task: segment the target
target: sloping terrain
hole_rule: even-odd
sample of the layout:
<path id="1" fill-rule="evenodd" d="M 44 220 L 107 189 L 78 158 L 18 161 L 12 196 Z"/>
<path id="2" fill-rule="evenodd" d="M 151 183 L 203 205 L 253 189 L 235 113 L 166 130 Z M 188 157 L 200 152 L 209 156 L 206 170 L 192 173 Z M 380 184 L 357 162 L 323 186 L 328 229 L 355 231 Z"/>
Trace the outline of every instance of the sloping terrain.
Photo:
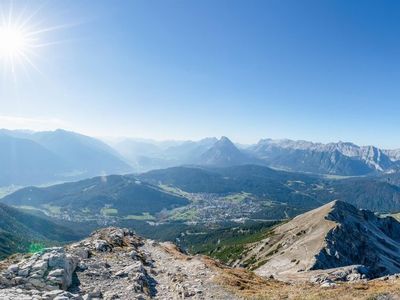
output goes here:
<path id="1" fill-rule="evenodd" d="M 35 132 L 0 130 L 0 164 L 2 167 L 0 171 L 0 186 L 16 185 L 48 184 L 53 182 L 77 179 L 104 174 L 120 174 L 129 172 L 133 169 L 126 163 L 123 160 L 117 152 L 102 142 L 93 138 L 75 133 L 62 130 L 58 130 L 50 132 Z"/>
<path id="2" fill-rule="evenodd" d="M 223 136 L 217 141 L 216 141 L 212 147 L 200 155 L 198 161 L 194 160 L 192 161 L 200 165 L 204 165 L 218 167 L 233 166 L 254 163 L 252 164 L 258 163 L 262 164 L 262 162 L 238 149 L 228 138 Z"/>
<path id="3" fill-rule="evenodd" d="M 372 146 L 361 146 L 348 142 L 329 143 L 325 144 L 306 141 L 262 139 L 256 144 L 245 146 L 234 145 L 227 137 L 223 137 L 219 140 L 212 138 L 208 138 L 198 141 L 164 142 L 132 140 L 127 139 L 115 145 L 122 155 L 135 164 L 137 170 L 145 171 L 189 164 L 215 166 L 233 166 L 248 163 L 264 165 L 280 169 L 297 172 L 306 172 L 318 174 L 327 174 L 345 176 L 355 176 L 396 172 L 400 170 L 400 150 L 387 150 Z"/>
<path id="4" fill-rule="evenodd" d="M 372 278 L 400 272 L 400 223 L 390 217 L 380 218 L 370 211 L 360 210 L 349 204 L 339 201 L 335 201 L 296 217 L 290 221 L 273 229 L 266 238 L 249 246 L 240 260 L 235 265 L 243 264 L 252 269 L 258 274 L 264 276 L 274 276 L 285 280 L 299 278 L 309 271 L 333 269 L 337 268 L 355 266 L 349 273 L 358 273 Z"/>
<path id="5" fill-rule="evenodd" d="M 18 138 L 2 134 L 0 134 L 0 163 L 1 167 L 0 172 L 0 186 L 4 186 L 13 184 L 17 185 L 30 184 L 37 184 L 46 182 L 50 180 L 59 179 L 61 176 L 61 172 L 67 170 L 67 165 L 60 157 L 44 147 L 30 140 Z"/>
<path id="6" fill-rule="evenodd" d="M 226 300 L 243 299 L 356 299 L 395 299 L 400 292 L 400 280 L 395 276 L 382 280 L 364 281 L 352 283 L 336 283 L 326 287 L 319 284 L 303 283 L 286 283 L 271 279 L 263 278 L 243 269 L 230 268 L 204 256 L 191 256 L 184 254 L 171 243 L 159 243 L 141 238 L 127 229 L 106 228 L 95 232 L 89 237 L 81 241 L 62 248 L 58 247 L 46 249 L 33 255 L 15 256 L 0 262 L 0 299 L 16 300 L 25 299 L 49 300 L 118 299 L 222 299 Z"/>
<path id="7" fill-rule="evenodd" d="M 398 156 L 398 150 L 385 150 L 372 146 L 359 146 L 352 143 L 341 142 L 324 144 L 305 141 L 295 141 L 286 139 L 280 140 L 264 139 L 248 148 L 249 153 L 262 160 L 268 165 L 289 170 L 325 174 L 330 174 L 346 176 L 351 176 L 364 175 L 375 172 L 390 172 L 399 170 L 400 163 Z"/>
<path id="8" fill-rule="evenodd" d="M 371 210 L 375 212 L 396 212 L 400 211 L 400 186 L 397 186 L 389 181 L 382 180 L 379 178 L 360 178 L 350 178 L 342 180 L 337 180 L 325 181 L 324 188 L 314 192 L 310 190 L 310 193 L 322 200 L 328 202 L 334 199 L 345 201 L 357 207 L 358 208 Z"/>
<path id="9" fill-rule="evenodd" d="M 93 233 L 89 238 L 64 248 L 51 248 L 43 251 L 12 265 L 2 264 L 5 266 L 0 276 L 0 298 L 20 299 L 24 296 L 29 297 L 36 295 L 37 299 L 53 299 L 58 296 L 64 299 L 176 299 L 182 298 L 203 299 L 239 299 L 234 293 L 230 292 L 217 282 L 216 278 L 224 269 L 211 262 L 207 259 L 199 256 L 193 257 L 185 255 L 170 243 L 158 243 L 140 238 L 127 229 L 108 228 Z"/>
<path id="10" fill-rule="evenodd" d="M 112 143 L 112 146 L 125 158 L 133 165 L 136 171 L 143 172 L 151 170 L 188 164 L 192 164 L 198 162 L 200 156 L 213 146 L 218 140 L 215 138 L 205 138 L 198 141 L 170 141 L 158 142 L 149 140 L 125 139 L 116 143 Z"/>
<path id="11" fill-rule="evenodd" d="M 16 252 L 25 252 L 30 250 L 30 247 L 33 247 L 35 243 L 51 245 L 57 242 L 63 242 L 76 240 L 82 237 L 81 236 L 68 228 L 63 226 L 58 225 L 46 219 L 31 215 L 6 205 L 0 203 L 0 258 L 4 258 L 6 256 Z"/>
<path id="12" fill-rule="evenodd" d="M 245 165 L 221 168 L 179 167 L 151 171 L 138 176 L 143 180 L 156 184 L 162 184 L 178 188 L 189 193 L 214 193 L 218 194 L 247 192 L 263 199 L 294 205 L 298 205 L 303 208 L 315 208 L 323 204 L 336 200 L 346 201 L 357 207 L 382 212 L 400 212 L 400 187 L 395 185 L 395 179 L 390 180 L 379 177 L 367 177 L 338 179 L 330 179 L 308 174 L 280 171 L 257 165 Z"/>
<path id="13" fill-rule="evenodd" d="M 62 219 L 64 214 L 69 219 L 74 218 L 76 221 L 88 219 L 95 219 L 100 216 L 115 215 L 122 217 L 127 217 L 144 213 L 156 213 L 165 209 L 169 209 L 188 204 L 188 200 L 182 197 L 167 193 L 150 184 L 142 182 L 131 176 L 111 175 L 112 176 L 97 177 L 85 180 L 57 185 L 44 188 L 30 187 L 19 190 L 3 198 L 2 202 L 11 205 L 29 207 L 33 209 L 40 209 L 51 215 Z"/>
<path id="14" fill-rule="evenodd" d="M 304 207 L 315 207 L 321 204 L 314 198 L 309 196 L 304 193 L 300 193 L 288 185 L 288 181 L 300 181 L 309 184 L 319 182 L 319 178 L 308 175 L 297 173 L 292 173 L 273 170 L 267 167 L 255 165 L 234 166 L 236 167 L 216 168 L 179 167 L 152 171 L 139 176 L 144 180 L 154 184 L 159 183 L 174 186 L 191 193 L 230 193 L 247 192 L 252 194 L 279 202 L 291 204 L 300 204 Z"/>
<path id="15" fill-rule="evenodd" d="M 73 132 L 58 129 L 54 131 L 38 132 L 26 137 L 31 139 L 46 148 L 55 153 L 65 161 L 73 171 L 82 173 L 85 177 L 103 174 L 119 174 L 128 172 L 132 170 L 130 166 L 126 163 L 123 160 L 116 151 L 100 140 Z"/>

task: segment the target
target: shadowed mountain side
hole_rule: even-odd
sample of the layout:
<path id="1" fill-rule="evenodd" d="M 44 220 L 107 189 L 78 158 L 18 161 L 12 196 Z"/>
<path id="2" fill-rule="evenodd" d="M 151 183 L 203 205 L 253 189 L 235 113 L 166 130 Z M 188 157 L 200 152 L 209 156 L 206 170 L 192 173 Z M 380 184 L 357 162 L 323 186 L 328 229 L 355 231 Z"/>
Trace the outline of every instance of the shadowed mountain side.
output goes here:
<path id="1" fill-rule="evenodd" d="M 37 243 L 50 245 L 56 243 L 76 240 L 82 237 L 82 236 L 64 226 L 60 226 L 49 220 L 28 214 L 4 204 L 0 203 L 0 258 L 4 258 L 6 256 L 16 252 L 25 252 L 30 250 L 29 248 L 33 243 Z"/>
<path id="2" fill-rule="evenodd" d="M 114 173 L 119 174 L 130 172 L 132 169 L 117 152 L 102 142 L 93 138 L 75 133 L 62 130 L 43 132 L 15 131 L 4 130 L 0 130 L 0 164 L 2 167 L 0 171 L 0 186 L 15 185 L 19 185 L 46 184 L 77 179 L 104 174 L 105 175 Z"/>
<path id="3" fill-rule="evenodd" d="M 268 237 L 261 241 L 250 245 L 241 259 L 236 264 L 245 264 L 258 274 L 264 276 L 272 275 L 285 280 L 301 277 L 309 271 L 339 268 L 359 265 L 365 268 L 354 267 L 364 275 L 372 278 L 400 272 L 400 223 L 391 217 L 380 218 L 370 211 L 357 209 L 353 206 L 347 203 L 339 201 L 334 201 L 314 210 L 298 216 L 292 220 L 271 230 Z"/>
<path id="4" fill-rule="evenodd" d="M 120 216 L 125 216 L 146 213 L 157 213 L 164 209 L 169 209 L 188 204 L 188 200 L 182 197 L 169 194 L 150 184 L 142 182 L 131 176 L 111 175 L 112 176 L 97 177 L 85 180 L 57 185 L 44 188 L 31 187 L 25 188 L 3 198 L 4 203 L 17 206 L 28 206 L 39 208 L 46 205 L 60 210 L 60 215 L 65 210 L 76 212 L 76 214 L 83 214 L 91 216 L 101 213 L 102 210 L 112 210 Z"/>

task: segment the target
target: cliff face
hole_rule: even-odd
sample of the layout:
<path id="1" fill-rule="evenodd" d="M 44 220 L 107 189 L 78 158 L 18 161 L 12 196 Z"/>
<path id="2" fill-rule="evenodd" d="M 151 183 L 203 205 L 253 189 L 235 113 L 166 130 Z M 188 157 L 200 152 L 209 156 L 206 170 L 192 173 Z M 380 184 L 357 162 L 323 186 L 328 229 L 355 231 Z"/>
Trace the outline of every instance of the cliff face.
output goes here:
<path id="1" fill-rule="evenodd" d="M 235 263 L 237 265 L 246 264 L 258 274 L 264 276 L 272 275 L 284 279 L 288 279 L 302 276 L 306 273 L 315 274 L 315 270 L 324 270 L 341 268 L 347 272 L 359 274 L 359 277 L 366 277 L 373 278 L 400 272 L 400 223 L 391 217 L 379 218 L 369 211 L 359 210 L 347 203 L 339 201 L 335 201 L 299 216 L 287 223 L 275 228 L 266 239 L 249 246 L 243 258 Z"/>
<path id="2" fill-rule="evenodd" d="M 317 255 L 315 265 L 310 269 L 325 269 L 356 264 L 364 265 L 368 268 L 371 277 L 376 277 L 400 272 L 400 223 L 392 217 L 380 218 L 370 211 L 356 209 L 352 206 L 342 202 L 337 202 L 332 210 L 326 218 L 338 224 L 325 237 L 326 245 Z"/>
<path id="3" fill-rule="evenodd" d="M 189 297 L 196 299 L 236 299 L 236 296 L 228 292 L 213 279 L 224 270 L 207 259 L 199 256 L 192 257 L 181 253 L 174 245 L 167 243 L 159 243 L 138 237 L 129 230 L 116 228 L 107 228 L 95 232 L 88 238 L 82 241 L 63 248 L 54 248 L 46 249 L 42 252 L 24 258 L 4 261 L 0 265 L 0 299 L 148 299 L 152 298 L 161 299 L 175 299 Z"/>

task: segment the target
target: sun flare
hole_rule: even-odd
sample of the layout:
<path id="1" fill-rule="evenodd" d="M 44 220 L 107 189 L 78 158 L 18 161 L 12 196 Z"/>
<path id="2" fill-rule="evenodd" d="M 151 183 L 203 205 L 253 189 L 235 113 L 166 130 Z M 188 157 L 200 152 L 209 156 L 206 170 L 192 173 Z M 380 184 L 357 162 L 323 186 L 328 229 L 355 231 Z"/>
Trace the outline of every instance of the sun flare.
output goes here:
<path id="1" fill-rule="evenodd" d="M 0 56 L 3 58 L 7 58 L 19 55 L 24 52 L 26 52 L 29 45 L 29 40 L 26 33 L 22 30 L 15 28 L 8 28 L 4 26 L 0 28 Z"/>
<path id="2" fill-rule="evenodd" d="M 23 25 L 11 22 L 13 21 L 8 19 L 6 23 L 3 18 L 3 22 L 0 22 L 0 64 L 4 71 L 9 71 L 16 72 L 17 67 L 21 67 L 25 70 L 27 65 L 33 66 L 36 70 L 37 69 L 33 62 L 33 57 L 34 59 L 36 49 L 40 40 L 38 35 L 35 32 L 33 28 L 30 28 L 27 24 Z"/>
<path id="3" fill-rule="evenodd" d="M 10 73 L 14 75 L 11 77 L 15 80 L 18 72 L 22 71 L 29 76 L 29 69 L 32 68 L 41 73 L 36 64 L 39 58 L 43 58 L 40 49 L 48 45 L 49 41 L 45 40 L 45 33 L 54 30 L 54 27 L 43 27 L 44 20 L 38 16 L 39 10 L 32 10 L 27 7 L 21 7 L 17 10 L 14 6 L 10 6 L 8 10 L 7 8 L 0 9 L 0 66 L 3 71 L 3 75 L 10 78 Z"/>
<path id="4" fill-rule="evenodd" d="M 45 6 L 36 7 L 31 5 L 27 1 L 24 5 L 16 1 L 11 1 L 9 7 L 4 6 L 0 6 L 0 68 L 4 81 L 11 78 L 15 83 L 21 75 L 25 75 L 30 79 L 32 78 L 30 70 L 34 70 L 42 75 L 44 75 L 39 66 L 47 62 L 49 48 L 66 42 L 66 40 L 61 40 L 56 32 L 76 25 L 75 23 L 71 24 L 49 24 L 49 19 L 45 12 Z"/>

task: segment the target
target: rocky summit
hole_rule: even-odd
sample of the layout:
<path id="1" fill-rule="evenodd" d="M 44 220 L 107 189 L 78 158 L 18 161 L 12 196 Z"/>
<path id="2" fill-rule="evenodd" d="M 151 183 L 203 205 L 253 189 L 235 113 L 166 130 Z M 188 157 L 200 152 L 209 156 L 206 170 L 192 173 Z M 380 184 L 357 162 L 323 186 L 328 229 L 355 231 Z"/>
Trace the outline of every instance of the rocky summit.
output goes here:
<path id="1" fill-rule="evenodd" d="M 184 298 L 199 299 L 236 299 L 236 296 L 217 283 L 216 279 L 220 270 L 215 262 L 201 256 L 188 256 L 179 251 L 172 243 L 159 243 L 141 238 L 128 229 L 108 228 L 94 232 L 89 238 L 62 248 L 48 248 L 39 253 L 22 257 L 13 256 L 0 264 L 0 299 L 53 299 L 57 300 L 72 299 L 180 299 Z"/>
<path id="2" fill-rule="evenodd" d="M 240 260 L 236 261 L 233 265 L 245 265 L 254 270 L 256 274 L 267 277 L 271 276 L 286 281 L 303 279 L 318 281 L 328 278 L 336 280 L 353 280 L 365 278 L 370 279 L 400 272 L 400 223 L 391 217 L 382 218 L 367 210 L 359 210 L 347 203 L 339 201 L 334 201 L 319 208 L 298 216 L 292 220 L 271 230 L 266 238 L 260 241 L 249 245 Z"/>

